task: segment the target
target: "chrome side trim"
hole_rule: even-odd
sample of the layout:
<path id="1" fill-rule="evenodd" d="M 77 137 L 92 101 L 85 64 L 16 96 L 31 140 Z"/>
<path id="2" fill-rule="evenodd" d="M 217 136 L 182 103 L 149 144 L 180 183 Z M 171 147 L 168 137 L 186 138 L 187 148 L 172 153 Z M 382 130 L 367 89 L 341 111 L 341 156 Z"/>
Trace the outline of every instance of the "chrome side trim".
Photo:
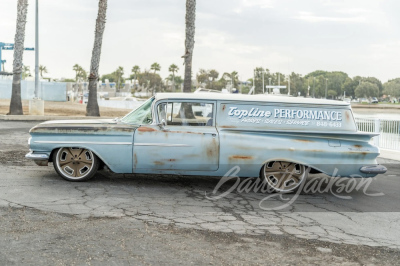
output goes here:
<path id="1" fill-rule="evenodd" d="M 76 141 L 33 141 L 36 143 L 54 144 L 91 144 L 108 145 L 132 145 L 132 143 L 130 142 L 94 142 Z"/>
<path id="2" fill-rule="evenodd" d="M 192 147 L 191 145 L 183 144 L 175 144 L 159 143 L 134 143 L 135 146 L 152 146 L 169 147 Z"/>

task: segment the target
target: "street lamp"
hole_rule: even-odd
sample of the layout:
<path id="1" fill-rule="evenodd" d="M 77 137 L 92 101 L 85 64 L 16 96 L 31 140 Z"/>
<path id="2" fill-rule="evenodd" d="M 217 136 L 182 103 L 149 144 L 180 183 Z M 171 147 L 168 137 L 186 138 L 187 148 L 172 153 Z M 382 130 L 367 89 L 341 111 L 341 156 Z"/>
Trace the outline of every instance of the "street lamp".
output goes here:
<path id="1" fill-rule="evenodd" d="M 271 76 L 269 79 L 268 77 L 269 83 L 269 94 L 271 94 L 271 90 L 270 92 L 271 88 L 271 78 L 272 80 Z"/>
<path id="2" fill-rule="evenodd" d="M 209 80 L 209 84 L 211 90 L 212 88 L 212 77 L 210 76 L 208 78 Z"/>
<path id="3" fill-rule="evenodd" d="M 326 84 L 325 95 L 325 99 L 327 99 L 327 84 L 328 78 L 326 78 Z"/>
<path id="4" fill-rule="evenodd" d="M 312 97 L 315 98 L 315 77 L 313 77 L 313 84 Z"/>
<path id="5" fill-rule="evenodd" d="M 39 90 L 40 81 L 39 72 L 39 26 L 38 28 L 39 23 L 38 12 L 39 14 L 38 7 L 38 0 L 36 0 L 35 17 L 35 98 L 39 98 L 39 94 L 38 96 Z"/>
<path id="6" fill-rule="evenodd" d="M 264 72 L 266 71 L 262 70 L 262 80 L 263 94 L 265 94 L 264 78 Z"/>

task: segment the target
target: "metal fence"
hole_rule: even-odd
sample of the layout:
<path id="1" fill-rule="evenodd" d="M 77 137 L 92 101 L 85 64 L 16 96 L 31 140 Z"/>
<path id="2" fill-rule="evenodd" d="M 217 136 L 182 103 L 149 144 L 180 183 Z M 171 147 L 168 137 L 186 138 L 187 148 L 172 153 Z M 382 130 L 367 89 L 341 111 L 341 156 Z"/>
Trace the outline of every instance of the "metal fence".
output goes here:
<path id="1" fill-rule="evenodd" d="M 392 120 L 372 118 L 355 118 L 357 125 L 359 131 L 371 132 L 380 133 L 380 136 L 374 137 L 373 140 L 374 144 L 381 148 L 389 149 L 394 150 L 400 150 L 400 120 Z"/>

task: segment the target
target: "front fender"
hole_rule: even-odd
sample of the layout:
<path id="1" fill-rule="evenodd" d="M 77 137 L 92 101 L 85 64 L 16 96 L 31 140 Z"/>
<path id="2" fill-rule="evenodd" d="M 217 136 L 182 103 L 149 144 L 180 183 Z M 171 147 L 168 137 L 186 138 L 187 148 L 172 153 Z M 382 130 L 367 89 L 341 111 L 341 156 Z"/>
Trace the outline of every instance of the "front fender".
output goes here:
<path id="1" fill-rule="evenodd" d="M 35 153 L 44 153 L 50 155 L 56 149 L 64 147 L 78 147 L 88 149 L 95 153 L 114 173 L 132 173 L 132 151 L 133 134 L 121 135 L 105 135 L 101 136 L 79 135 L 57 134 L 32 134 L 32 138 L 30 142 L 30 149 Z"/>

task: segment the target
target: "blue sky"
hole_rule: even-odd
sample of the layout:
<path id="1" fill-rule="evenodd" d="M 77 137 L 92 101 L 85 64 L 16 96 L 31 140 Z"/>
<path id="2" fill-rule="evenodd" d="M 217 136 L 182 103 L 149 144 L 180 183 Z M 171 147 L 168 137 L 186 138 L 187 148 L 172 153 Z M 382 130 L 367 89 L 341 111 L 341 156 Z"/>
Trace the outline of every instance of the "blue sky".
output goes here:
<path id="1" fill-rule="evenodd" d="M 251 78 L 254 67 L 261 66 L 287 74 L 293 71 L 304 75 L 314 70 L 343 71 L 352 76 L 374 76 L 385 82 L 389 79 L 400 77 L 400 17 L 396 13 L 400 8 L 400 2 L 392 0 L 280 0 L 243 0 L 221 1 L 202 0 L 197 2 L 196 32 L 193 65 L 193 70 L 196 74 L 200 68 L 217 69 L 220 73 L 238 71 L 241 79 Z M 127 77 L 133 65 L 139 65 L 142 69 L 149 69 L 152 63 L 157 62 L 161 65 L 161 75 L 165 78 L 168 74 L 168 66 L 175 62 L 180 68 L 179 74 L 183 75 L 184 32 L 185 0 L 149 0 L 143 1 L 121 0 L 109 0 L 106 29 L 104 34 L 100 73 L 105 74 L 113 71 L 119 66 L 123 66 Z M 54 78 L 73 77 L 72 67 L 76 62 L 89 71 L 91 52 L 93 46 L 95 21 L 97 13 L 97 0 L 73 0 L 63 1 L 39 0 L 40 10 L 40 63 L 48 67 L 49 75 Z M 3 0 L 0 13 L 0 42 L 13 42 L 15 33 L 16 7 L 16 0 Z M 34 13 L 35 1 L 29 0 L 29 5 L 25 44 L 29 47 L 34 47 Z M 24 52 L 24 63 L 34 69 L 34 52 Z M 7 59 L 6 70 L 12 69 L 12 51 L 3 51 L 3 59 Z"/>

